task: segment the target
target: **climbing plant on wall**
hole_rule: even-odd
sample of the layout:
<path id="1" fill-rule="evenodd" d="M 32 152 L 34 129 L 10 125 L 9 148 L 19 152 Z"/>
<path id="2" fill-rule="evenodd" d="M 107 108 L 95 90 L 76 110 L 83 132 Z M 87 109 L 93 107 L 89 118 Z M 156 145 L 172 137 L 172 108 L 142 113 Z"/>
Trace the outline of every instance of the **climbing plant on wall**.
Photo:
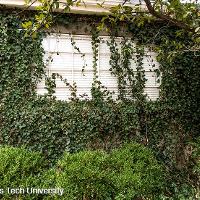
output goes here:
<path id="1" fill-rule="evenodd" d="M 195 162 L 190 155 L 190 142 L 197 139 L 199 127 L 199 69 L 199 52 L 180 51 L 177 45 L 186 45 L 193 42 L 187 33 L 177 35 L 178 29 L 172 26 L 164 26 L 159 22 L 146 22 L 141 26 L 135 20 L 127 23 L 132 40 L 124 38 L 121 43 L 121 53 L 119 50 L 115 40 L 116 35 L 111 35 L 111 40 L 108 44 L 111 51 L 110 65 L 112 73 L 117 77 L 120 94 L 120 102 L 115 102 L 109 97 L 109 93 L 98 80 L 96 73 L 96 67 L 99 39 L 99 30 L 92 28 L 93 66 L 94 72 L 93 97 L 91 101 L 86 100 L 80 101 L 76 95 L 76 85 L 67 85 L 73 93 L 71 102 L 57 101 L 53 96 L 54 81 L 56 76 L 65 81 L 59 74 L 55 74 L 51 77 L 46 77 L 47 86 L 49 93 L 45 96 L 37 96 L 35 91 L 37 84 L 44 75 L 43 51 L 41 47 L 42 35 L 37 33 L 37 38 L 25 37 L 21 25 L 25 16 L 19 17 L 14 11 L 13 15 L 7 12 L 0 14 L 0 60 L 0 140 L 1 144 L 7 144 L 17 146 L 25 145 L 29 149 L 41 151 L 48 158 L 51 165 L 64 151 L 75 152 L 85 148 L 95 149 L 103 148 L 109 151 L 113 148 L 119 146 L 125 141 L 135 140 L 144 144 L 153 149 L 159 160 L 164 163 L 170 175 L 168 179 L 172 182 L 176 180 L 180 185 L 184 182 L 195 182 L 194 173 L 189 169 Z M 157 58 L 161 65 L 158 73 L 162 74 L 162 81 L 159 101 L 151 102 L 146 101 L 143 92 L 145 80 L 142 62 L 145 45 L 151 45 L 159 53 Z M 130 59 L 135 59 L 138 72 L 134 73 L 130 67 Z M 135 58 L 131 57 L 134 50 L 137 54 Z M 173 188 L 169 188 L 168 192 L 173 194 Z M 128 94 L 132 97 L 133 101 L 127 99 Z M 107 19 L 108 26 L 114 28 Z M 136 49 L 131 45 L 136 41 Z M 174 171 L 177 171 L 176 177 L 172 176 Z M 189 174 L 189 178 L 185 179 L 186 174 Z"/>
<path id="2" fill-rule="evenodd" d="M 0 18 L 0 24 L 1 22 L 0 31 L 1 36 L 0 45 L 1 56 L 0 71 L 1 76 L 0 83 L 0 96 L 1 102 L 11 101 L 14 105 L 18 100 L 22 100 L 24 97 L 29 98 L 35 91 L 38 81 L 44 73 L 43 54 L 43 50 L 41 46 L 42 37 L 38 34 L 37 40 L 34 40 L 30 37 L 24 37 L 24 32 L 21 27 L 21 20 L 17 16 L 6 13 L 1 13 Z"/>

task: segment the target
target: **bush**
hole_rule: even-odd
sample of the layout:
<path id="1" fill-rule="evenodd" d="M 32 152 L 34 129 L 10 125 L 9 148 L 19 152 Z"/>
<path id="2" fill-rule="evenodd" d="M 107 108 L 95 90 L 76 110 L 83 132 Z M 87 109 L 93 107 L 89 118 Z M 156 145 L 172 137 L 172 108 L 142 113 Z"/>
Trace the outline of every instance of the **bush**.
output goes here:
<path id="1" fill-rule="evenodd" d="M 85 151 L 74 154 L 70 154 L 66 153 L 63 158 L 58 163 L 56 167 L 45 174 L 44 179 L 44 187 L 63 188 L 65 194 L 61 197 L 55 197 L 53 198 L 72 200 L 76 199 L 97 200 L 120 200 L 125 199 L 125 200 L 145 197 L 152 198 L 162 189 L 163 182 L 162 175 L 162 170 L 160 166 L 156 161 L 153 155 L 146 147 L 133 143 L 134 144 L 129 144 L 119 149 L 114 150 L 110 155 L 102 151 Z"/>
<path id="2" fill-rule="evenodd" d="M 196 164 L 194 168 L 194 172 L 195 172 L 197 173 L 199 177 L 199 182 L 200 180 L 200 137 L 196 139 L 198 140 L 197 141 L 193 143 L 193 149 L 194 147 L 193 152 L 193 154 L 192 154 L 194 161 L 195 159 L 195 164 Z"/>
<path id="3" fill-rule="evenodd" d="M 196 179 L 195 185 L 196 187 L 196 197 L 197 195 L 199 199 L 200 197 L 200 138 L 199 136 L 194 144 L 193 142 L 193 154 L 192 154 L 194 161 L 195 165 L 194 165 L 193 169 Z"/>
<path id="4" fill-rule="evenodd" d="M 18 148 L 6 146 L 0 148 L 0 188 L 4 189 L 4 193 L 2 198 L 7 199 L 13 199 L 14 195 L 10 194 L 7 192 L 7 188 L 22 188 L 24 189 L 38 186 L 40 183 L 40 176 L 43 171 L 45 167 L 45 163 L 43 157 L 39 154 L 41 153 L 31 152 L 28 151 L 23 148 Z M 18 195 L 19 199 L 25 198 L 25 194 L 20 194 Z"/>
<path id="5" fill-rule="evenodd" d="M 110 199 L 107 197 L 111 197 L 114 190 L 108 176 L 110 169 L 106 168 L 105 164 L 108 158 L 108 156 L 105 152 L 101 151 L 84 151 L 74 154 L 66 153 L 62 159 L 58 163 L 55 169 L 50 170 L 46 175 L 44 179 L 45 183 L 44 182 L 45 187 L 56 188 L 63 188 L 65 193 L 62 198 L 67 200 L 82 199 Z M 62 197 L 58 197 L 59 200 Z"/>
<path id="6" fill-rule="evenodd" d="M 122 147 L 122 148 L 114 150 L 110 156 L 110 160 L 112 167 L 114 176 L 111 177 L 112 181 L 117 188 L 118 192 L 116 199 L 127 199 L 125 200 L 132 199 L 138 197 L 148 197 L 148 198 L 157 196 L 161 191 L 163 184 L 163 172 L 161 166 L 157 162 L 153 154 L 150 150 L 143 146 L 139 144 L 135 143 L 127 144 Z"/>

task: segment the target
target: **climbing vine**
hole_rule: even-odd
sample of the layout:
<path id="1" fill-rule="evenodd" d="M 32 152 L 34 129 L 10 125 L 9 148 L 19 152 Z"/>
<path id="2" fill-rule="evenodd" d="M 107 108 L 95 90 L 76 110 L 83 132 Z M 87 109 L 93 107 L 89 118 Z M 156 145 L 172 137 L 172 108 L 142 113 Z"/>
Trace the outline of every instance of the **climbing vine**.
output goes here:
<path id="1" fill-rule="evenodd" d="M 111 73 L 118 79 L 119 101 L 114 101 L 110 92 L 103 86 L 99 80 L 97 67 L 100 30 L 92 26 L 91 30 L 92 40 L 94 78 L 91 92 L 92 100 L 80 100 L 77 96 L 77 88 L 76 83 L 71 84 L 59 74 L 54 74 L 50 77 L 45 74 L 45 65 L 42 60 L 44 52 L 41 46 L 43 34 L 39 33 L 35 39 L 31 37 L 24 37 L 24 31 L 21 26 L 23 20 L 27 20 L 27 16 L 18 16 L 14 13 L 2 12 L 0 16 L 0 116 L 0 143 L 16 146 L 25 145 L 28 149 L 41 151 L 48 158 L 51 165 L 64 151 L 75 152 L 85 148 L 94 149 L 102 148 L 108 151 L 126 141 L 135 140 L 153 149 L 160 162 L 164 163 L 169 174 L 167 178 L 169 183 L 165 193 L 172 195 L 177 189 L 170 183 L 175 181 L 177 187 L 190 183 L 194 186 L 196 179 L 191 169 L 195 164 L 196 160 L 191 157 L 190 146 L 191 141 L 195 142 L 198 136 L 200 111 L 198 105 L 200 101 L 199 82 L 199 52 L 182 52 L 178 50 L 182 45 L 186 46 L 190 39 L 187 33 L 179 35 L 175 34 L 178 30 L 170 26 L 166 28 L 158 22 L 147 22 L 140 26 L 135 22 L 128 23 L 128 28 L 132 38 L 122 37 L 119 46 L 116 41 L 116 35 L 111 35 L 108 44 L 111 55 L 110 59 Z M 162 74 L 162 80 L 159 100 L 154 102 L 147 101 L 143 93 L 146 80 L 143 66 L 144 46 L 152 46 L 158 54 L 157 58 L 160 63 L 160 69 L 156 72 Z M 71 91 L 71 102 L 58 101 L 54 96 L 57 78 L 61 79 Z M 47 95 L 38 96 L 36 92 L 36 86 L 43 76 L 46 80 Z M 131 62 L 135 62 L 136 72 L 131 67 Z M 171 52 L 176 48 L 177 52 Z M 80 53 L 77 46 L 76 50 Z M 132 45 L 136 42 L 136 46 Z"/>

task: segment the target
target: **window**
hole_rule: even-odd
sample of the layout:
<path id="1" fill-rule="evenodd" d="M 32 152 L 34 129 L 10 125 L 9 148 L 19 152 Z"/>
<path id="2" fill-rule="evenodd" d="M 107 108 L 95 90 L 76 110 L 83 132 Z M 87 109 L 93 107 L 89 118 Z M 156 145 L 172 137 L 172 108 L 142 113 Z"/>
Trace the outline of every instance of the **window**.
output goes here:
<path id="1" fill-rule="evenodd" d="M 77 95 L 87 94 L 89 98 L 91 97 L 90 90 L 92 85 L 93 79 L 93 70 L 92 65 L 93 57 L 91 41 L 91 37 L 86 35 L 76 35 L 72 36 L 68 34 L 62 34 L 58 35 L 52 34 L 43 39 L 43 47 L 45 51 L 45 55 L 44 60 L 49 60 L 50 57 L 51 62 L 48 62 L 46 69 L 47 74 L 50 75 L 53 73 L 58 73 L 70 83 L 76 82 L 77 86 Z M 98 60 L 97 66 L 99 79 L 104 86 L 110 91 L 114 91 L 113 98 L 116 98 L 118 94 L 117 79 L 115 76 L 111 74 L 109 70 L 110 68 L 109 62 L 110 58 L 110 50 L 106 42 L 106 41 L 110 40 L 108 36 L 101 36 L 100 39 L 99 51 Z M 159 64 L 157 63 L 155 58 L 156 54 L 152 52 L 148 52 L 147 50 L 143 63 L 144 63 L 145 76 L 147 80 L 146 85 L 144 90 L 148 98 L 152 100 L 156 100 L 159 96 L 159 85 L 157 82 L 157 78 L 154 69 L 158 68 Z M 62 100 L 68 100 L 70 96 L 70 91 L 62 81 L 58 78 L 56 81 L 56 94 L 57 99 Z M 38 85 L 37 90 L 38 94 L 43 94 L 47 92 L 45 88 L 45 82 L 43 79 Z M 75 46 L 80 49 L 81 53 L 77 51 L 71 43 L 71 36 L 75 42 Z M 117 38 L 117 43 L 120 44 L 121 38 Z M 86 64 L 84 71 L 82 73 L 83 66 Z M 136 67 L 133 61 L 132 68 Z M 85 54 L 84 59 L 81 55 Z"/>

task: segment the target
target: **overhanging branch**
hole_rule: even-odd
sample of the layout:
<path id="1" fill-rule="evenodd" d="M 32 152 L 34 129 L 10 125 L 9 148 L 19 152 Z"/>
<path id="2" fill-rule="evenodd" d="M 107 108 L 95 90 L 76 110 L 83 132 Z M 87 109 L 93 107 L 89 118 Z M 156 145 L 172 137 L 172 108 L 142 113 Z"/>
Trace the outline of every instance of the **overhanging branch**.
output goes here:
<path id="1" fill-rule="evenodd" d="M 175 19 L 170 16 L 163 13 L 160 13 L 156 11 L 155 10 L 150 1 L 151 0 L 144 0 L 145 3 L 150 14 L 154 16 L 155 17 L 168 22 L 171 24 L 176 26 L 180 28 L 191 32 L 195 32 L 195 29 L 190 27 L 189 25 L 185 23 Z"/>

